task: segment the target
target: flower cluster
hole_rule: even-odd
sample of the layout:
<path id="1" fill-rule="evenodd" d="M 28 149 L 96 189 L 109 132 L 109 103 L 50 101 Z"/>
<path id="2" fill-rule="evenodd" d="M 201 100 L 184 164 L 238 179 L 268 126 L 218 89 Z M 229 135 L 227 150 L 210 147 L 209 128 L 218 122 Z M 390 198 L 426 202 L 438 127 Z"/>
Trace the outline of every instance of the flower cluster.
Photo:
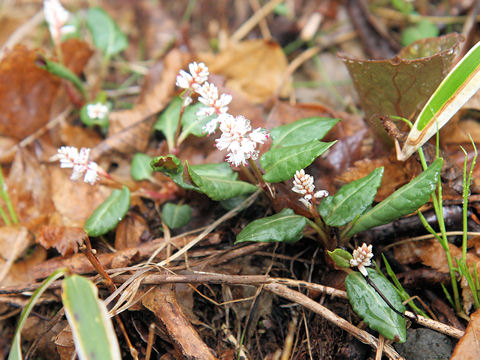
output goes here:
<path id="1" fill-rule="evenodd" d="M 86 110 L 89 118 L 92 119 L 103 119 L 107 115 L 109 111 L 109 107 L 106 105 L 99 102 L 94 104 L 89 104 L 86 106 Z"/>
<path id="2" fill-rule="evenodd" d="M 216 147 L 220 150 L 225 150 L 229 151 L 226 158 L 228 162 L 235 166 L 243 165 L 245 166 L 248 159 L 252 159 L 255 160 L 258 156 L 258 150 L 256 150 L 258 144 L 263 144 L 268 138 L 268 134 L 265 129 L 258 128 L 252 131 L 251 125 L 249 120 L 242 116 L 233 117 L 231 114 L 225 114 L 222 118 L 219 129 L 221 130 L 222 134 L 220 138 L 216 140 Z"/>
<path id="3" fill-rule="evenodd" d="M 72 168 L 73 170 L 70 180 L 76 181 L 83 176 L 83 181 L 92 185 L 99 179 L 98 173 L 100 169 L 96 163 L 89 160 L 90 149 L 86 148 L 81 148 L 80 151 L 75 147 L 69 146 L 64 146 L 59 148 L 57 154 L 51 159 L 60 161 L 60 168 Z"/>
<path id="4" fill-rule="evenodd" d="M 255 160 L 258 156 L 257 144 L 263 144 L 268 138 L 268 134 L 266 130 L 258 128 L 253 131 L 249 120 L 242 116 L 234 117 L 228 113 L 228 106 L 232 100 L 232 96 L 228 94 L 219 94 L 218 88 L 213 84 L 207 81 L 209 73 L 208 69 L 205 64 L 193 62 L 189 66 L 190 74 L 182 69 L 176 79 L 176 85 L 186 90 L 184 94 L 184 107 L 192 102 L 191 94 L 196 92 L 199 96 L 198 101 L 204 105 L 196 114 L 198 116 L 209 116 L 216 115 L 202 128 L 206 133 L 211 134 L 215 132 L 218 127 L 222 133 L 220 138 L 216 140 L 216 145 L 219 150 L 226 150 L 229 152 L 225 158 L 229 163 L 235 166 L 246 165 L 249 158 Z"/>
<path id="5" fill-rule="evenodd" d="M 205 125 L 204 130 L 206 133 L 211 134 L 215 131 L 221 121 L 223 116 L 227 114 L 229 104 L 232 100 L 232 96 L 228 94 L 219 94 L 218 89 L 215 85 L 207 81 L 209 73 L 208 69 L 204 63 L 198 63 L 194 62 L 189 65 L 190 74 L 183 70 L 181 70 L 176 80 L 176 85 L 186 90 L 184 97 L 184 105 L 187 106 L 192 102 L 190 95 L 194 92 L 199 95 L 198 101 L 205 105 L 195 114 L 198 116 L 209 116 L 216 115 L 210 122 Z"/>
<path id="6" fill-rule="evenodd" d="M 314 178 L 310 175 L 305 173 L 304 169 L 297 171 L 294 177 L 292 192 L 293 191 L 304 196 L 298 200 L 301 202 L 309 209 L 312 205 L 312 199 L 317 198 L 326 198 L 329 194 L 326 190 L 322 190 L 315 192 Z"/>
<path id="7" fill-rule="evenodd" d="M 44 0 L 44 15 L 49 28 L 50 33 L 55 44 L 59 44 L 61 36 L 74 30 L 72 26 L 66 25 L 69 18 L 70 14 L 61 4 L 58 0 Z"/>
<path id="8" fill-rule="evenodd" d="M 357 267 L 360 272 L 365 276 L 369 275 L 364 267 L 371 265 L 371 258 L 373 257 L 372 244 L 367 246 L 364 242 L 362 245 L 353 251 L 353 259 L 350 260 L 350 265 L 353 267 Z"/>

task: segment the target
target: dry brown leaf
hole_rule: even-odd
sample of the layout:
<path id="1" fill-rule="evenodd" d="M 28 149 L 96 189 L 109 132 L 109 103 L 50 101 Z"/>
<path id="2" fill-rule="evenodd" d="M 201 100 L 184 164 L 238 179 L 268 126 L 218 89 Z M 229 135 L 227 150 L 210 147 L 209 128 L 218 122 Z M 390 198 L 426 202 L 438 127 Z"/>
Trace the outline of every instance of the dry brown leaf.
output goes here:
<path id="1" fill-rule="evenodd" d="M 73 338 L 70 326 L 66 323 L 64 328 L 55 338 L 54 342 L 57 348 L 57 351 L 60 356 L 60 360 L 70 360 L 75 352 L 75 347 Z"/>
<path id="2" fill-rule="evenodd" d="M 209 68 L 211 74 L 222 75 L 226 77 L 226 86 L 241 93 L 253 103 L 262 103 L 276 95 L 286 72 L 288 65 L 288 61 L 282 49 L 276 42 L 259 39 L 254 40 L 248 40 L 230 45 L 218 54 L 204 54 L 199 57 L 200 60 L 205 62 Z M 280 93 L 281 96 L 288 96 L 291 86 L 288 80 Z"/>
<path id="3" fill-rule="evenodd" d="M 34 231 L 47 220 L 50 215 L 54 210 L 52 201 L 50 197 L 50 177 L 44 165 L 40 164 L 34 155 L 24 149 L 20 149 L 17 153 L 6 182 L 7 186 L 7 190 L 21 224 Z"/>
<path id="4" fill-rule="evenodd" d="M 53 103 L 61 83 L 59 78 L 36 66 L 35 61 L 39 50 L 30 50 L 23 46 L 16 46 L 5 54 L 0 63 L 0 133 L 19 139 L 23 138 L 44 126 L 49 121 Z M 71 39 L 61 44 L 66 65 L 75 73 L 80 73 L 91 55 L 91 51 L 86 43 L 77 39 Z"/>
<path id="5" fill-rule="evenodd" d="M 7 275 L 11 270 L 16 260 L 21 257 L 21 256 L 32 242 L 32 236 L 25 227 L 11 226 L 0 227 L 0 284 L 2 284 Z"/>
<path id="6" fill-rule="evenodd" d="M 148 225 L 143 217 L 133 212 L 129 212 L 125 217 L 118 225 L 116 229 L 115 240 L 115 249 L 119 250 L 122 249 L 134 247 L 141 243 L 140 238 L 144 231 L 148 231 Z"/>
<path id="7" fill-rule="evenodd" d="M 469 323 L 466 329 L 465 334 L 459 341 L 456 346 L 450 359 L 451 360 L 473 360 L 478 359 L 480 352 L 480 310 L 478 310 L 471 314 Z"/>
<path id="8" fill-rule="evenodd" d="M 37 247 L 33 253 L 28 255 L 23 259 L 14 263 L 6 277 L 1 281 L 0 285 L 3 287 L 22 287 L 27 286 L 32 284 L 36 278 L 35 266 L 42 263 L 46 260 L 47 254 L 46 250 L 41 247 Z M 45 277 L 49 275 L 56 269 L 52 269 Z"/>
<path id="9" fill-rule="evenodd" d="M 81 181 L 74 182 L 69 179 L 70 174 L 68 170 L 59 168 L 57 164 L 51 164 L 49 167 L 51 179 L 49 192 L 51 192 L 51 198 L 54 204 L 57 214 L 52 214 L 51 224 L 70 227 L 79 227 L 83 228 L 85 221 L 98 206 L 109 196 L 111 189 L 101 186 L 92 186 Z"/>
<path id="10" fill-rule="evenodd" d="M 75 227 L 54 226 L 48 225 L 50 226 L 43 226 L 40 230 L 38 235 L 35 241 L 47 249 L 54 247 L 63 256 L 72 254 L 78 252 L 78 246 L 84 243 L 85 237 L 87 236 L 83 228 Z"/>

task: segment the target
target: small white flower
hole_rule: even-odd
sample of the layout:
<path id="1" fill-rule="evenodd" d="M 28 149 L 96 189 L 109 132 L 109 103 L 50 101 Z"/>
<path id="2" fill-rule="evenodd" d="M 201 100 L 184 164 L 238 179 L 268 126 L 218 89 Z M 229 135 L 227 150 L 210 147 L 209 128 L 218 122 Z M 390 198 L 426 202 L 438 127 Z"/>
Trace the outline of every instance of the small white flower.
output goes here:
<path id="1" fill-rule="evenodd" d="M 198 116 L 209 116 L 215 114 L 219 115 L 226 114 L 228 110 L 228 106 L 232 100 L 232 96 L 229 94 L 221 94 L 219 97 L 218 89 L 215 85 L 207 82 L 196 91 L 200 96 L 197 100 L 207 106 L 200 109 L 196 114 Z"/>
<path id="2" fill-rule="evenodd" d="M 60 41 L 62 27 L 67 23 L 70 14 L 61 4 L 58 0 L 44 0 L 44 15 L 50 31 L 52 38 L 57 45 Z"/>
<path id="3" fill-rule="evenodd" d="M 51 158 L 54 160 L 60 160 L 60 168 L 73 168 L 73 170 L 70 179 L 73 181 L 79 180 L 84 175 L 84 181 L 92 185 L 99 179 L 98 174 L 98 165 L 94 162 L 89 160 L 90 149 L 86 148 L 81 148 L 79 152 L 77 148 L 68 146 L 59 147 L 57 154 Z"/>
<path id="4" fill-rule="evenodd" d="M 74 25 L 70 24 L 69 25 L 65 25 L 61 27 L 60 31 L 60 35 L 63 36 L 65 35 L 74 33 L 76 31 L 76 27 Z"/>
<path id="5" fill-rule="evenodd" d="M 190 105 L 193 101 L 191 97 L 190 96 L 186 96 L 183 101 L 183 107 L 186 107 Z"/>
<path id="6" fill-rule="evenodd" d="M 204 63 L 198 63 L 194 62 L 189 65 L 189 69 L 190 73 L 183 70 L 180 70 L 176 78 L 176 86 L 185 89 L 197 90 L 208 78 L 209 73 L 208 69 Z"/>
<path id="7" fill-rule="evenodd" d="M 109 111 L 109 107 L 99 102 L 98 103 L 92 104 L 88 104 L 86 108 L 87 113 L 89 118 L 94 119 L 103 119 L 107 115 Z"/>
<path id="8" fill-rule="evenodd" d="M 364 242 L 362 245 L 353 251 L 353 259 L 350 260 L 350 265 L 353 267 L 357 267 L 360 272 L 365 276 L 369 275 L 364 267 L 371 265 L 371 258 L 373 257 L 372 244 L 367 246 Z"/>
<path id="9" fill-rule="evenodd" d="M 310 175 L 305 173 L 304 169 L 300 169 L 302 170 L 297 171 L 294 177 L 293 186 L 291 190 L 304 196 L 298 200 L 309 208 L 312 206 L 312 199 L 323 198 L 329 195 L 326 190 L 321 190 L 314 193 L 315 187 L 314 182 L 314 178 Z"/>

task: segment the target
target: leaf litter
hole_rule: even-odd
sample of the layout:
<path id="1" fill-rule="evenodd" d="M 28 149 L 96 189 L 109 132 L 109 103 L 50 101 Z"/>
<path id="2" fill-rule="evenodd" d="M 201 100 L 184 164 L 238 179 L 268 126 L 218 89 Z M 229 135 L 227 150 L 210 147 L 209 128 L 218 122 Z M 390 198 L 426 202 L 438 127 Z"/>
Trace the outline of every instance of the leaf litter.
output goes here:
<path id="1" fill-rule="evenodd" d="M 25 298 L 17 293 L 23 289 L 34 290 L 39 281 L 63 265 L 76 273 L 92 276 L 97 272 L 84 255 L 86 235 L 82 227 L 93 211 L 113 190 L 107 179 L 94 187 L 81 182 L 71 182 L 66 171 L 48 162 L 58 146 L 66 145 L 92 148 L 91 157 L 116 178 L 133 189 L 130 210 L 113 232 L 92 240 L 100 265 L 108 272 L 121 290 L 112 304 L 122 309 L 128 335 L 142 358 L 150 350 L 152 358 L 166 356 L 181 358 L 235 358 L 239 352 L 248 358 L 274 358 L 281 353 L 292 358 L 367 358 L 368 348 L 319 316 L 309 316 L 302 307 L 290 307 L 281 292 L 265 297 L 261 284 L 236 286 L 234 276 L 267 276 L 295 279 L 314 284 L 339 286 L 338 276 L 310 232 L 299 243 L 234 245 L 236 235 L 256 218 L 274 215 L 284 207 L 290 207 L 298 214 L 305 214 L 294 197 L 284 196 L 270 208 L 264 198 L 206 233 L 202 228 L 217 221 L 231 205 L 214 203 L 201 194 L 180 189 L 167 177 L 155 172 L 152 179 L 136 183 L 129 174 L 132 155 L 140 151 L 153 157 L 168 154 L 164 136 L 152 130 L 157 118 L 177 93 L 175 76 L 193 60 L 206 62 L 221 93 L 232 94 L 231 115 L 245 115 L 254 126 L 270 129 L 312 116 L 337 118 L 341 120 L 322 141 L 339 141 L 309 167 L 318 187 L 333 194 L 343 185 L 366 176 L 374 169 L 384 165 L 386 171 L 374 202 L 380 202 L 421 173 L 417 159 L 402 163 L 395 161 L 391 147 L 382 145 L 377 136 L 390 141 L 375 115 L 397 115 L 412 118 L 448 71 L 459 48 L 463 46 L 457 33 L 421 41 L 404 48 L 394 60 L 359 60 L 346 55 L 336 58 L 322 43 L 322 31 L 329 37 L 345 14 L 345 6 L 330 1 L 318 7 L 311 1 L 305 0 L 303 6 L 280 4 L 259 23 L 273 31 L 273 39 L 254 28 L 245 39 L 233 43 L 227 39 L 244 22 L 260 11 L 247 2 L 210 4 L 199 0 L 188 15 L 178 3 L 153 5 L 147 2 L 123 2 L 119 7 L 100 2 L 129 38 L 130 45 L 123 56 L 115 56 L 105 70 L 91 40 L 68 39 L 62 43 L 62 62 L 94 90 L 98 76 L 113 95 L 108 132 L 86 128 L 78 118 L 79 107 L 91 99 L 83 99 L 73 86 L 35 65 L 39 51 L 54 60 L 58 59 L 42 25 L 20 39 L 21 45 L 6 50 L 0 60 L 0 152 L 41 129 L 68 105 L 74 108 L 65 120 L 17 151 L 13 160 L 1 158 L 9 196 L 21 222 L 14 227 L 0 222 L 2 314 L 9 314 L 14 304 L 25 304 Z M 295 79 L 309 80 L 309 63 L 298 69 L 294 77 L 286 76 L 290 65 L 304 49 L 315 46 L 331 60 L 328 69 L 348 67 L 353 82 L 316 87 L 296 85 Z M 463 164 L 459 145 L 473 153 L 468 134 L 478 141 L 478 107 L 474 104 L 440 133 L 443 153 L 460 171 Z M 398 271 L 406 273 L 417 266 L 426 266 L 444 274 L 446 270 L 443 251 L 437 242 L 412 242 L 389 251 L 399 264 Z M 58 319 L 46 336 L 35 344 L 36 355 L 62 359 L 70 358 L 74 349 L 67 323 Z M 224 161 L 224 155 L 213 148 L 213 140 L 189 136 L 175 152 L 193 165 Z M 192 221 L 179 229 L 170 229 L 161 221 L 161 209 L 166 200 L 189 204 L 194 209 Z M 53 303 L 60 304 L 55 289 L 41 300 L 24 345 L 28 346 L 43 332 L 46 319 L 52 319 Z M 464 337 L 458 344 L 451 358 L 462 358 L 477 348 L 473 340 L 478 315 L 473 313 Z M 308 10 L 320 14 L 319 33 L 310 43 L 285 40 L 299 38 Z M 368 21 L 356 27 L 374 24 L 374 37 L 387 39 L 378 22 L 391 31 L 387 42 L 394 43 L 399 31 L 387 17 L 369 18 L 363 9 L 361 14 Z M 339 315 L 358 325 L 359 320 L 345 301 L 327 297 L 322 299 Z M 478 231 L 477 202 L 478 179 L 474 179 L 469 222 L 471 230 Z M 461 206 L 461 194 L 452 182 L 443 182 L 447 200 L 454 206 Z M 354 43 L 361 55 L 370 53 L 355 39 L 336 42 L 334 49 L 346 54 Z M 295 346 L 289 348 L 285 340 L 289 320 L 298 317 Z M 2 317 L 2 338 L 12 337 L 16 318 Z M 208 274 L 225 274 L 226 281 L 203 282 L 193 279 Z M 478 267 L 478 257 L 472 245 L 467 256 L 469 265 Z M 337 100 L 343 89 L 354 95 L 354 86 L 360 99 Z M 146 272 L 149 264 L 162 263 L 168 272 Z M 26 8 L 25 3 L 7 4 L 5 14 Z M 472 305 L 465 281 L 461 282 L 464 305 Z M 173 278 L 157 284 L 146 280 L 154 274 Z M 171 255 L 193 242 L 197 245 L 172 260 Z M 12 33 L 11 25 L 0 30 L 0 39 L 8 39 Z M 11 344 L 0 341 L 0 352 L 5 358 Z M 414 287 L 408 290 L 428 301 L 422 290 Z M 389 58 L 391 52 L 378 47 L 375 52 Z M 279 185 L 279 194 L 288 194 L 287 185 Z M 450 245 L 455 258 L 460 256 L 458 247 Z M 392 243 L 390 239 L 379 239 L 381 247 Z M 99 284 L 103 299 L 111 294 Z M 84 6 L 73 1 L 65 4 L 72 8 Z M 434 291 L 443 298 L 439 284 L 434 284 Z M 196 285 L 183 285 L 182 275 Z M 278 25 L 289 18 L 291 28 Z M 394 350 L 387 345 L 385 352 L 389 358 Z M 333 99 L 337 101 L 310 102 L 314 99 Z M 454 230 L 460 229 L 460 222 L 450 224 Z M 124 354 L 133 352 L 123 343 Z M 312 289 L 304 293 L 318 297 Z M 459 10 L 468 12 L 468 4 Z M 220 23 L 215 14 L 223 14 Z M 114 279 L 122 273 L 122 282 Z"/>

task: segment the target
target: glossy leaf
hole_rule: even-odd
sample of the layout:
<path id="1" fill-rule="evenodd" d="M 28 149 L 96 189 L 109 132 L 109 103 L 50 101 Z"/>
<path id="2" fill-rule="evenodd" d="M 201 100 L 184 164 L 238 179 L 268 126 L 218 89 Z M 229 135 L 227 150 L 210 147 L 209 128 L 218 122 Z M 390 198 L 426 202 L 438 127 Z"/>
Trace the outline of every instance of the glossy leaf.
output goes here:
<path id="1" fill-rule="evenodd" d="M 78 275 L 72 275 L 64 280 L 62 284 L 62 300 L 64 307 L 66 316 L 71 329 L 77 353 L 80 360 L 90 360 L 99 359 L 112 360 L 121 359 L 121 355 L 117 338 L 110 318 L 104 302 L 98 298 L 98 289 L 90 280 Z"/>
<path id="2" fill-rule="evenodd" d="M 169 105 L 167 107 L 160 115 L 157 121 L 154 126 L 154 129 L 160 131 L 164 134 L 169 149 L 173 149 L 174 145 L 175 135 L 179 119 L 181 109 L 182 105 L 182 99 L 178 96 L 173 98 Z"/>
<path id="3" fill-rule="evenodd" d="M 272 144 L 271 150 L 279 146 L 290 146 L 302 144 L 309 142 L 313 140 L 321 140 L 335 124 L 341 120 L 337 119 L 320 117 L 311 117 L 309 118 L 301 119 L 289 124 L 277 127 L 271 130 Z"/>
<path id="4" fill-rule="evenodd" d="M 87 21 L 87 26 L 91 33 L 95 46 L 103 52 L 104 56 L 109 57 L 122 51 L 127 48 L 128 44 L 127 38 L 114 21 L 102 8 L 98 7 L 88 8 L 86 23 Z"/>
<path id="5" fill-rule="evenodd" d="M 384 169 L 382 167 L 376 169 L 365 177 L 343 186 L 334 196 L 328 197 L 321 202 L 319 206 L 319 212 L 326 224 L 330 226 L 341 226 L 346 224 L 365 211 L 372 203 L 382 179 Z"/>
<path id="6" fill-rule="evenodd" d="M 98 207 L 95 210 L 85 223 L 84 229 L 89 236 L 99 236 L 105 234 L 110 231 L 113 230 L 126 214 L 130 205 L 130 190 L 125 186 L 123 186 L 122 190 L 115 189 L 109 197 Z"/>
<path id="7" fill-rule="evenodd" d="M 478 42 L 456 65 L 443 80 L 427 102 L 418 116 L 409 134 L 401 152 L 397 143 L 397 158 L 403 161 L 407 159 L 421 146 L 427 141 L 455 115 L 460 108 L 480 89 L 480 42 Z"/>
<path id="8" fill-rule="evenodd" d="M 354 310 L 372 329 L 377 331 L 390 340 L 398 342 L 405 342 L 406 338 L 406 320 L 401 316 L 392 310 L 380 296 L 373 287 L 369 285 L 363 276 L 358 272 L 353 272 L 348 275 L 345 280 L 345 285 L 349 300 Z M 367 269 L 369 277 L 382 293 L 399 312 L 404 313 L 405 308 L 400 297 L 391 283 L 372 269 Z"/>
<path id="9" fill-rule="evenodd" d="M 292 178 L 297 170 L 303 169 L 310 165 L 315 159 L 329 149 L 335 142 L 331 142 L 327 143 L 314 140 L 307 143 L 303 144 L 279 148 L 268 151 L 260 158 L 260 163 L 265 171 L 263 177 L 266 182 L 272 182 L 270 183 L 280 182 Z"/>
<path id="10" fill-rule="evenodd" d="M 131 175 L 134 180 L 138 181 L 147 180 L 151 178 L 153 173 L 153 169 L 150 165 L 152 159 L 149 155 L 142 153 L 136 153 L 133 157 L 131 165 Z"/>
<path id="11" fill-rule="evenodd" d="M 338 248 L 333 251 L 327 251 L 330 257 L 335 263 L 338 267 L 349 268 L 350 268 L 350 260 L 354 258 L 352 256 L 348 251 Z"/>
<path id="12" fill-rule="evenodd" d="M 232 172 L 233 175 L 228 175 L 214 172 L 207 168 L 192 167 L 187 164 L 189 174 L 195 184 L 199 187 L 200 191 L 204 193 L 213 200 L 218 201 L 251 193 L 257 190 L 256 186 L 246 182 L 236 180 L 237 174 Z M 210 165 L 219 165 L 217 164 L 207 164 Z M 224 163 L 227 167 L 229 166 L 225 163 Z"/>
<path id="13" fill-rule="evenodd" d="M 21 332 L 24 326 L 29 315 L 33 309 L 39 299 L 46 289 L 47 290 L 52 283 L 67 273 L 67 271 L 64 267 L 53 272 L 50 276 L 46 278 L 38 288 L 34 291 L 27 304 L 22 310 L 13 339 L 9 355 L 8 360 L 21 360 L 23 359 L 21 347 Z"/>
<path id="14" fill-rule="evenodd" d="M 303 230 L 306 224 L 307 219 L 303 216 L 297 215 L 290 209 L 286 208 L 279 213 L 275 215 L 256 220 L 247 225 L 237 236 L 235 243 L 248 242 L 246 241 L 263 242 L 278 242 L 293 243 L 299 241 L 303 236 Z"/>
<path id="15" fill-rule="evenodd" d="M 430 198 L 431 193 L 434 191 L 444 160 L 440 158 L 431 164 L 428 169 L 418 176 L 413 180 L 396 191 L 391 195 L 371 209 L 360 216 L 348 233 L 347 237 L 370 228 L 388 223 L 400 217 L 411 213 L 427 202 Z"/>
<path id="16" fill-rule="evenodd" d="M 162 213 L 162 219 L 169 228 L 174 229 L 179 228 L 185 225 L 190 221 L 191 217 L 191 208 L 188 204 L 179 205 L 171 203 L 167 203 L 163 206 Z"/>

